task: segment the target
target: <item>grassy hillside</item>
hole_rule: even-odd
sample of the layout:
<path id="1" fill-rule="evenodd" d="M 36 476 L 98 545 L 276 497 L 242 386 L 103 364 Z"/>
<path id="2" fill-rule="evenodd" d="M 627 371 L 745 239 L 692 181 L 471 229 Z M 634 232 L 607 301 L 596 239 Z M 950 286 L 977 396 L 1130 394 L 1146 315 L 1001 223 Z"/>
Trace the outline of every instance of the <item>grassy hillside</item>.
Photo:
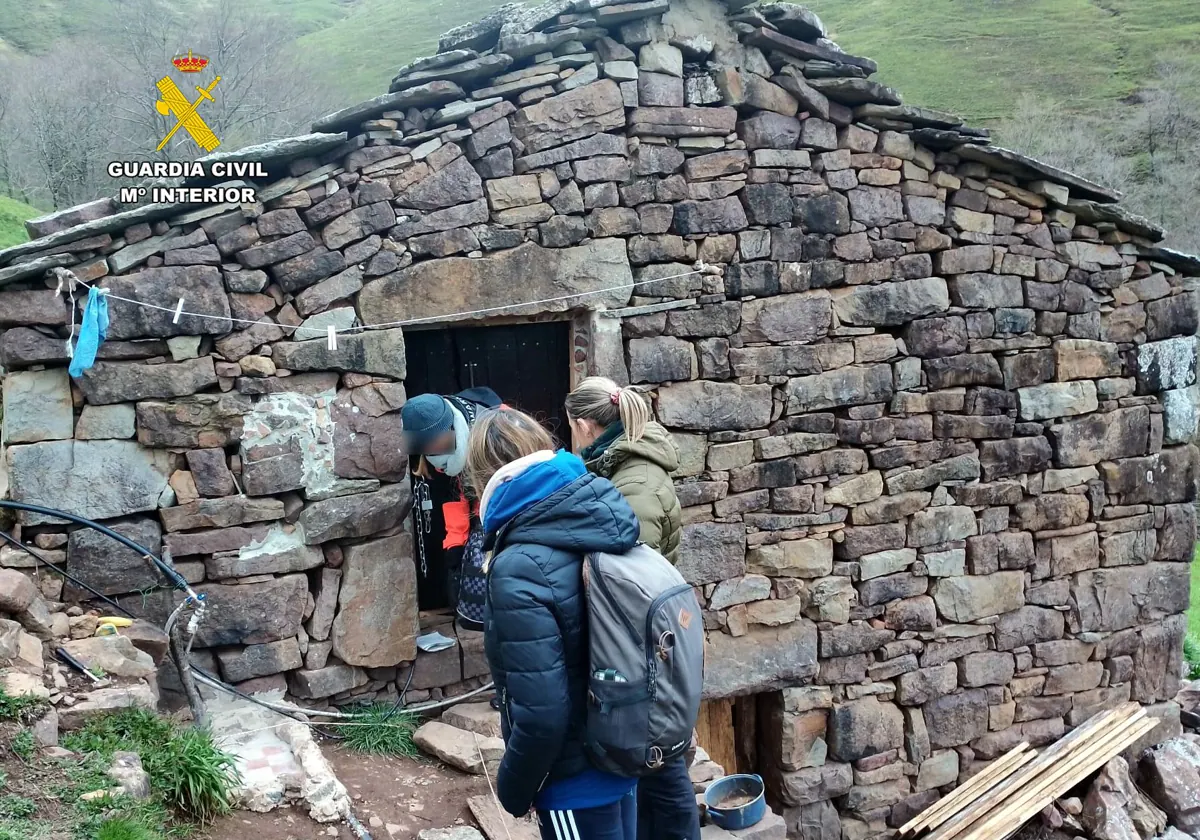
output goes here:
<path id="1" fill-rule="evenodd" d="M 980 122 L 1006 116 L 1022 93 L 1051 96 L 1083 111 L 1095 111 L 1135 90 L 1163 60 L 1200 56 L 1200 3 L 1175 0 L 850 0 L 807 0 L 845 49 L 874 57 L 880 64 L 879 78 L 897 87 L 909 102 L 954 110 Z M 334 62 L 348 92 L 363 98 L 383 92 L 396 65 L 435 50 L 437 36 L 451 26 L 477 19 L 500 0 L 358 0 L 340 22 L 303 38 L 306 47 Z"/>
<path id="2" fill-rule="evenodd" d="M 107 26 L 120 0 L 0 0 L 0 55 L 42 52 L 59 39 L 72 37 L 93 38 L 100 27 Z M 359 0 L 244 0 L 250 6 L 272 9 L 296 24 L 304 31 L 316 30 L 330 25 L 350 13 Z M 197 13 L 197 3 L 189 0 L 158 0 L 163 7 L 193 15 Z"/>
<path id="3" fill-rule="evenodd" d="M 366 99 L 385 93 L 396 69 L 415 58 L 435 53 L 439 35 L 455 26 L 476 20 L 503 4 L 503 0 L 358 0 L 342 20 L 320 31 L 311 33 L 301 39 L 302 45 L 324 60 L 325 66 L 335 67 L 339 84 L 344 87 L 350 99 Z"/>
<path id="4" fill-rule="evenodd" d="M 22 221 L 44 214 L 31 206 L 0 195 L 0 248 L 6 247 L 26 241 L 28 237 Z"/>
<path id="5" fill-rule="evenodd" d="M 951 109 L 979 122 L 1005 117 L 1023 92 L 1068 101 L 1079 110 L 1095 111 L 1135 90 L 1142 81 L 1151 77 L 1158 61 L 1200 55 L 1200 3 L 1173 0 L 878 0 L 807 0 L 845 49 L 874 57 L 880 64 L 879 78 L 897 87 L 909 102 Z M 401 63 L 434 50 L 438 34 L 455 25 L 477 19 L 500 0 L 358 0 L 341 21 L 303 38 L 304 45 L 336 66 L 339 79 L 352 96 L 365 98 L 385 91 L 393 69 Z"/>
<path id="6" fill-rule="evenodd" d="M 881 67 L 879 78 L 899 88 L 908 102 L 952 109 L 980 122 L 1008 115 L 1020 95 L 1027 92 L 1066 101 L 1076 110 L 1095 111 L 1135 90 L 1161 60 L 1200 56 L 1200 2 L 1181 0 L 809 0 L 843 48 L 876 58 Z M 395 68 L 413 58 L 434 51 L 440 32 L 483 15 L 503 0 L 247 0 L 248 4 L 278 12 L 307 33 L 300 40 L 305 52 L 320 60 L 350 101 L 384 92 Z M 64 36 L 88 37 L 106 20 L 115 0 L 0 0 L 0 52 L 38 52 Z M 196 14 L 195 0 L 160 0 L 165 7 Z"/>
<path id="7" fill-rule="evenodd" d="M 810 0 L 809 5 L 822 16 L 834 39 L 847 50 L 868 55 L 880 62 L 879 78 L 900 90 L 907 102 L 950 109 L 978 121 L 1005 117 L 1022 93 L 1042 95 L 1069 103 L 1076 111 L 1095 111 L 1135 90 L 1141 82 L 1152 77 L 1159 61 L 1200 56 L 1200 3 L 1175 0 L 877 0 Z"/>

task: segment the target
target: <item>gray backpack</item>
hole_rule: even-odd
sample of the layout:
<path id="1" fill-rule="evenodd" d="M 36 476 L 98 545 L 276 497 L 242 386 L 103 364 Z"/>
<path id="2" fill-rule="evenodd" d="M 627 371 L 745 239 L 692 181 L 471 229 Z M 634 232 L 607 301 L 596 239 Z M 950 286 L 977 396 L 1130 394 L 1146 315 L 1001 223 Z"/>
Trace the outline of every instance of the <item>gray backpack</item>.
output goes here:
<path id="1" fill-rule="evenodd" d="M 596 768 L 623 776 L 638 777 L 652 773 L 688 749 L 699 710 L 703 681 L 704 647 L 703 618 L 692 588 L 663 556 L 641 543 L 625 554 L 589 553 L 583 569 L 588 611 L 590 668 L 586 744 L 590 760 Z"/>

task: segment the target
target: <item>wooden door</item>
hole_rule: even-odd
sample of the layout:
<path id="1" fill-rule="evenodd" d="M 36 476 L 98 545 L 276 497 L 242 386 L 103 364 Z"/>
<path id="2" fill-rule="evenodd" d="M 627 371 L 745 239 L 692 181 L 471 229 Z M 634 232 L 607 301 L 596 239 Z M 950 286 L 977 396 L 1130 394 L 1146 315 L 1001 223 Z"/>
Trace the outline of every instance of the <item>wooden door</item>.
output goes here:
<path id="1" fill-rule="evenodd" d="M 407 365 L 406 391 L 409 398 L 423 393 L 454 394 L 472 387 L 485 386 L 492 388 L 506 404 L 536 416 L 565 447 L 570 445 L 563 404 L 570 387 L 570 338 L 568 321 L 548 323 L 410 331 L 405 334 Z M 421 609 L 438 609 L 451 606 L 446 597 L 446 570 L 441 548 L 445 530 L 440 508 L 453 489 L 453 481 L 438 475 L 430 484 L 432 508 L 428 532 L 417 528 L 418 596 Z"/>
<path id="2" fill-rule="evenodd" d="M 721 699 L 702 701 L 697 722 L 697 739 L 699 744 L 709 755 L 712 760 L 723 767 L 727 775 L 737 772 L 738 761 L 734 719 L 734 699 Z"/>

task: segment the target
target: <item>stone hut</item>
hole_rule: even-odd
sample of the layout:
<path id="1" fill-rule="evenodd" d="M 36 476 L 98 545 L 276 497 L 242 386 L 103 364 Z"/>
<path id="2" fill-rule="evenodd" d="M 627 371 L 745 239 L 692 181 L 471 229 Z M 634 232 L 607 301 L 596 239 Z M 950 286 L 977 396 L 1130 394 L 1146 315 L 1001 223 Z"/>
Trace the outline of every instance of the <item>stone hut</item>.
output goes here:
<path id="1" fill-rule="evenodd" d="M 262 163 L 254 204 L 122 206 L 106 199 L 28 222 L 33 241 L 0 252 L 0 314 L 7 497 L 98 518 L 169 558 L 212 604 L 197 643 L 196 660 L 247 691 L 282 686 L 307 704 L 458 695 L 487 681 L 479 637 L 460 631 L 454 648 L 417 654 L 419 631 L 456 635 L 443 613 L 423 609 L 423 566 L 397 412 L 408 394 L 446 382 L 487 384 L 524 370 L 518 398 L 554 415 L 572 382 L 595 372 L 647 387 L 683 455 L 676 481 L 687 519 L 680 567 L 705 604 L 709 654 L 702 734 L 726 765 L 763 773 L 794 837 L 880 837 L 1017 741 L 1047 744 L 1100 709 L 1134 698 L 1175 726 L 1194 524 L 1199 259 L 1162 248 L 1160 228 L 1121 209 L 1114 191 L 999 147 L 952 115 L 909 105 L 873 77 L 875 62 L 840 51 L 812 12 L 788 3 L 554 0 L 532 9 L 513 4 L 442 37 L 439 53 L 401 68 L 386 94 L 318 120 L 311 135 L 209 157 Z M 139 559 L 61 523 L 26 515 L 17 530 L 49 560 L 157 621 L 173 599 Z M 60 267 L 110 292 L 111 327 L 95 367 L 74 381 L 65 370 L 73 312 L 47 272 Z M 87 593 L 45 581 L 45 592 L 69 605 Z M 4 547 L 0 565 L 24 566 L 24 557 Z"/>

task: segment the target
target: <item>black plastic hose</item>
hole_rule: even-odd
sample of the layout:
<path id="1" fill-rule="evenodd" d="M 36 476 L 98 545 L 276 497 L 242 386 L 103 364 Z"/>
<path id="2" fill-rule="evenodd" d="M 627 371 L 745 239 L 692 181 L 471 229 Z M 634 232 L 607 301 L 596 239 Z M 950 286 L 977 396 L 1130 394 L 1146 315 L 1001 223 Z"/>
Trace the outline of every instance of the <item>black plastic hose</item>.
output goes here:
<path id="1" fill-rule="evenodd" d="M 114 539 L 149 560 L 180 589 L 187 590 L 190 586 L 178 573 L 146 548 L 107 527 L 88 519 L 54 509 L 10 501 L 0 500 L 0 508 L 24 510 L 62 519 L 93 529 Z M 0 531 L 0 539 L 33 557 L 38 564 L 46 567 L 132 619 L 138 617 L 122 605 L 43 557 L 4 531 Z M 223 681 L 199 667 L 189 662 L 187 666 L 190 671 L 201 676 L 211 685 L 230 694 L 287 717 L 308 726 L 323 736 L 335 740 L 343 740 L 344 736 L 324 731 L 297 714 L 281 711 Z M 182 669 L 184 664 L 176 660 L 176 667 Z"/>
<path id="2" fill-rule="evenodd" d="M 62 511 L 41 506 L 4 500 L 0 500 L 0 509 L 11 509 L 29 512 L 66 520 L 73 523 L 87 526 L 113 539 L 150 560 L 171 583 L 181 590 L 187 592 L 191 588 L 187 581 L 173 568 L 158 557 L 152 552 L 121 534 L 92 520 Z"/>

